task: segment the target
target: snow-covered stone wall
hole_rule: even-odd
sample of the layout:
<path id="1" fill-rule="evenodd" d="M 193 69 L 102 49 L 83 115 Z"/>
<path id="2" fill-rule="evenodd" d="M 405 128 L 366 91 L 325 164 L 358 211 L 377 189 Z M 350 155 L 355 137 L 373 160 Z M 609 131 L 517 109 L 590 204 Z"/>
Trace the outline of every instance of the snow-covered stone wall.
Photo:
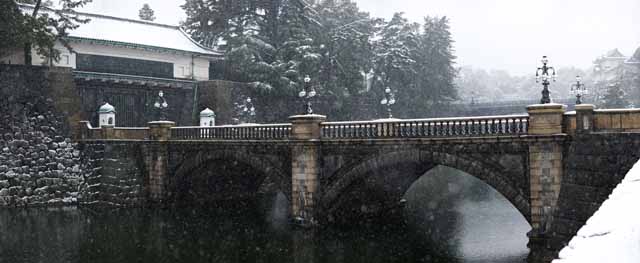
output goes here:
<path id="1" fill-rule="evenodd" d="M 627 174 L 623 180 L 613 191 L 609 197 L 598 210 L 586 223 L 571 240 L 567 246 L 559 252 L 559 257 L 552 263 L 583 263 L 598 262 L 635 263 L 640 262 L 640 211 L 638 204 L 640 197 L 640 160 Z"/>
<path id="2" fill-rule="evenodd" d="M 67 204 L 77 203 L 78 189 L 83 180 L 82 171 L 80 163 L 80 153 L 75 144 L 71 142 L 66 116 L 58 111 L 52 98 L 56 92 L 51 86 L 48 69 L 41 67 L 20 67 L 0 66 L 0 120 L 0 189 L 0 206 L 21 206 Z"/>

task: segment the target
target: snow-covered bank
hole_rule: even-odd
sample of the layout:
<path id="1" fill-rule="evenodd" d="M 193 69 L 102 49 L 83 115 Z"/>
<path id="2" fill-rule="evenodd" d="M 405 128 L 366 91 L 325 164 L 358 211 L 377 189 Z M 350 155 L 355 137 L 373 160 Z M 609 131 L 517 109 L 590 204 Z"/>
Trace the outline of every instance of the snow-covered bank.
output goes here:
<path id="1" fill-rule="evenodd" d="M 614 189 L 612 193 L 599 209 L 586 223 L 559 254 L 559 259 L 554 260 L 553 263 L 584 263 L 597 262 L 636 263 L 640 262 L 640 211 L 638 202 L 640 201 L 640 160 L 627 174 L 624 180 Z"/>

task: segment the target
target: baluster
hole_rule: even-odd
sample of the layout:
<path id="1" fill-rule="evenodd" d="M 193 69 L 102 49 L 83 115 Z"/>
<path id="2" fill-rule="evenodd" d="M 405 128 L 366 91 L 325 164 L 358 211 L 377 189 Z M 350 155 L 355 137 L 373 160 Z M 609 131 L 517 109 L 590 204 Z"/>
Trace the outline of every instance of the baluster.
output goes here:
<path id="1" fill-rule="evenodd" d="M 523 133 L 522 130 L 523 128 L 522 123 L 523 125 L 522 120 L 522 118 L 518 118 L 517 120 L 518 120 L 517 128 L 518 132 L 518 134 L 522 134 Z"/>

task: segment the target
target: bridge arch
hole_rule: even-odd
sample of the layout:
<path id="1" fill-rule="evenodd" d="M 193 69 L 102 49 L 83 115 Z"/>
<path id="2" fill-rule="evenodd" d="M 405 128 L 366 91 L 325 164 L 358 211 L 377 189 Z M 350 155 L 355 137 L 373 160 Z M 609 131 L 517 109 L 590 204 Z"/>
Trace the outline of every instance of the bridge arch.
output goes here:
<path id="1" fill-rule="evenodd" d="M 529 189 L 520 189 L 510 180 L 502 169 L 500 169 L 500 165 L 490 165 L 483 161 L 444 152 L 436 152 L 416 149 L 412 149 L 376 154 L 348 168 L 338 172 L 339 174 L 334 175 L 326 187 L 322 197 L 322 208 L 328 211 L 335 209 L 339 199 L 346 193 L 351 185 L 373 173 L 370 172 L 390 167 L 409 163 L 418 164 L 433 164 L 424 166 L 425 172 L 438 165 L 454 168 L 467 173 L 481 180 L 503 195 L 525 218 L 529 222 L 531 222 L 530 211 L 530 205 L 528 200 L 528 196 L 523 192 Z M 411 178 L 413 183 L 423 175 L 421 174 L 415 178 Z"/>
<path id="2" fill-rule="evenodd" d="M 184 161 L 176 168 L 170 179 L 170 184 L 174 195 L 177 194 L 177 190 L 178 184 L 182 181 L 187 180 L 200 170 L 208 168 L 213 168 L 206 165 L 217 162 L 236 163 L 246 166 L 259 173 L 259 174 L 256 192 L 250 194 L 258 194 L 275 193 L 281 190 L 289 199 L 291 188 L 290 177 L 281 166 L 284 162 L 272 156 L 264 156 L 252 154 L 246 151 L 239 151 L 236 149 L 219 149 L 217 150 L 205 150 L 190 154 L 184 157 Z"/>

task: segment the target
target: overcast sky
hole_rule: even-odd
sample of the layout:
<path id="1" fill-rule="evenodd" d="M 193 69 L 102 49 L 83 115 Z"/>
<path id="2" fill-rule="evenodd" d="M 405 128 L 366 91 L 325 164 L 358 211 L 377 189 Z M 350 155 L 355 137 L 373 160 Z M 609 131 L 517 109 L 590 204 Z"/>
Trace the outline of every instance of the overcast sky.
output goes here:
<path id="1" fill-rule="evenodd" d="M 541 55 L 549 56 L 551 63 L 560 68 L 572 65 L 583 68 L 589 67 L 594 58 L 616 47 L 625 55 L 631 55 L 640 45 L 640 0 L 434 0 L 356 0 L 362 10 L 370 12 L 372 16 L 390 18 L 394 12 L 404 12 L 410 20 L 420 22 L 425 15 L 446 16 L 450 18 L 458 65 L 467 65 L 487 69 L 502 69 L 517 75 L 534 73 Z M 156 22 L 171 24 L 176 24 L 185 18 L 184 11 L 179 7 L 185 0 L 94 0 L 84 11 L 137 19 L 139 9 L 143 3 L 149 3 L 154 10 L 157 18 Z"/>

